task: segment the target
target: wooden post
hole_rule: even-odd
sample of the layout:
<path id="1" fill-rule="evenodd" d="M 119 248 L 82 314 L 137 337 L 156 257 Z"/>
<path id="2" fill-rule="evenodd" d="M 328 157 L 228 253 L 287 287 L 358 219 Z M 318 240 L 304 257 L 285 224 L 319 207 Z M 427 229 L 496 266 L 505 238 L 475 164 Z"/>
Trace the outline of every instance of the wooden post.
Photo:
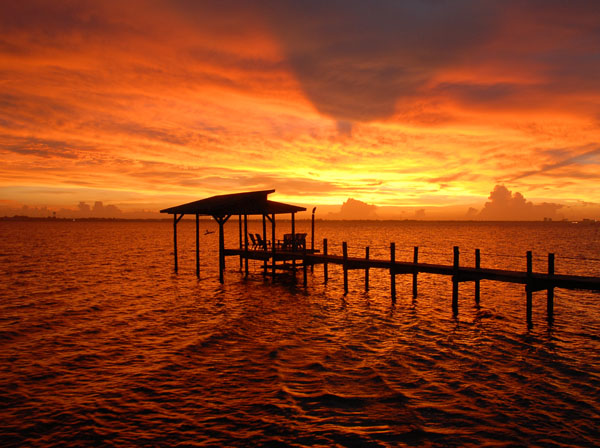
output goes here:
<path id="1" fill-rule="evenodd" d="M 529 328 L 532 326 L 532 287 L 531 283 L 532 269 L 532 251 L 527 251 L 527 273 L 526 296 L 526 317 Z"/>
<path id="2" fill-rule="evenodd" d="M 247 224 L 248 218 L 247 214 L 244 214 L 244 250 L 245 254 L 244 259 L 244 267 L 245 277 L 248 277 L 249 271 L 248 249 L 248 228 Z"/>
<path id="3" fill-rule="evenodd" d="M 262 214 L 262 221 L 263 239 L 265 246 L 264 245 L 264 250 L 266 253 L 268 249 L 267 244 L 267 240 L 266 219 L 266 215 Z M 265 276 L 266 278 L 267 272 L 267 259 L 265 258 L 263 262 L 263 276 Z"/>
<path id="4" fill-rule="evenodd" d="M 220 217 L 216 218 L 218 222 L 219 226 L 219 280 L 222 285 L 224 282 L 225 258 L 224 253 L 224 220 Z"/>
<path id="5" fill-rule="evenodd" d="M 295 227 L 295 213 L 291 213 L 291 221 L 292 243 L 292 252 L 296 253 L 297 244 L 296 246 Z M 292 258 L 292 270 L 294 278 L 294 282 L 295 281 L 296 271 L 296 261 L 295 254 Z"/>
<path id="6" fill-rule="evenodd" d="M 417 266 L 415 266 L 415 271 L 414 269 L 413 277 L 412 290 L 413 298 L 416 298 L 418 293 L 418 271 Z M 418 264 L 418 257 L 419 247 L 415 245 L 413 253 L 413 263 L 416 265 Z"/>
<path id="7" fill-rule="evenodd" d="M 452 306 L 453 314 L 456 315 L 458 314 L 458 307 L 459 279 L 459 247 L 454 245 L 453 252 L 453 264 L 454 274 L 452 279 L 453 283 L 452 298 Z"/>
<path id="8" fill-rule="evenodd" d="M 395 244 L 393 241 L 390 245 L 390 272 L 391 290 L 391 294 L 392 302 L 395 303 L 396 301 L 396 289 L 395 266 Z"/>
<path id="9" fill-rule="evenodd" d="M 311 226 L 311 253 L 315 254 L 314 253 L 314 247 L 315 229 L 315 215 L 316 207 L 313 207 L 312 211 Z M 314 264 L 315 263 L 311 264 L 311 272 L 314 272 Z"/>
<path id="10" fill-rule="evenodd" d="M 326 260 L 326 258 L 328 254 L 327 240 L 325 237 L 323 240 L 323 254 L 325 258 L 323 265 L 324 279 L 324 280 L 325 285 L 328 281 L 328 264 Z"/>
<path id="11" fill-rule="evenodd" d="M 553 285 L 547 289 L 547 317 L 549 322 L 553 322 L 553 316 L 554 294 L 554 287 Z M 555 271 L 555 253 L 548 253 L 548 276 L 550 277 L 554 275 Z"/>
<path id="12" fill-rule="evenodd" d="M 177 215 L 176 213 L 172 215 L 174 219 L 173 224 L 174 245 L 174 269 L 175 273 L 178 273 L 178 264 L 177 243 L 177 224 L 178 222 Z"/>
<path id="13" fill-rule="evenodd" d="M 365 251 L 365 256 L 367 263 L 365 269 L 365 292 L 369 292 L 369 264 L 368 264 L 370 256 L 370 250 L 369 246 L 366 246 Z"/>
<path id="14" fill-rule="evenodd" d="M 199 277 L 200 269 L 199 248 L 199 216 L 200 215 L 196 214 L 196 264 L 196 275 L 198 279 Z"/>
<path id="15" fill-rule="evenodd" d="M 273 279 L 275 278 L 276 270 L 276 230 L 275 215 L 274 212 L 271 216 L 272 232 L 272 273 Z"/>
<path id="16" fill-rule="evenodd" d="M 239 238 L 239 250 L 241 251 L 243 248 L 242 226 L 242 225 L 242 214 L 238 215 Z M 239 259 L 239 271 L 242 272 L 243 270 L 243 256 L 244 255 L 240 254 Z"/>
<path id="17" fill-rule="evenodd" d="M 347 260 L 348 256 L 347 249 L 347 243 L 343 241 L 343 278 L 344 290 L 344 294 L 348 294 L 348 275 Z"/>
<path id="18" fill-rule="evenodd" d="M 479 306 L 480 302 L 480 280 L 478 279 L 476 280 L 475 281 L 475 301 L 477 306 Z M 480 264 L 480 249 L 476 249 L 475 252 L 475 267 L 476 269 L 480 269 L 481 265 Z"/>
<path id="19" fill-rule="evenodd" d="M 213 214 L 213 218 L 218 222 L 219 226 L 219 279 L 220 283 L 224 283 L 225 258 L 225 254 L 224 253 L 225 249 L 224 240 L 224 225 L 231 216 L 232 215 L 220 216 L 214 216 Z"/>
<path id="20" fill-rule="evenodd" d="M 306 256 L 307 252 L 306 244 L 304 245 L 303 254 L 303 285 L 306 289 L 307 285 L 307 260 Z"/>

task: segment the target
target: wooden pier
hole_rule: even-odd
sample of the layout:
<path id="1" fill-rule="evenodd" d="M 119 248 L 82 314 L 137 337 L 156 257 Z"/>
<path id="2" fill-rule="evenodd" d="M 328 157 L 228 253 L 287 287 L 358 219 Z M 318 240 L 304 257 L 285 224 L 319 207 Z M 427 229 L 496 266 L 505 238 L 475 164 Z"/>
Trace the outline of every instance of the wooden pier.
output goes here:
<path id="1" fill-rule="evenodd" d="M 418 261 L 419 248 L 414 246 L 413 261 L 397 261 L 395 255 L 395 243 L 390 244 L 390 259 L 380 259 L 370 258 L 370 247 L 365 247 L 365 257 L 348 257 L 347 242 L 342 243 L 342 255 L 332 255 L 327 252 L 328 242 L 325 238 L 322 245 L 323 251 L 290 251 L 278 250 L 274 252 L 262 250 L 225 249 L 225 256 L 238 256 L 242 259 L 262 260 L 266 264 L 271 264 L 273 274 L 278 269 L 295 272 L 298 268 L 303 270 L 303 284 L 307 287 L 307 268 L 316 265 L 323 264 L 323 281 L 327 283 L 329 276 L 328 264 L 342 265 L 344 294 L 348 294 L 348 270 L 364 270 L 364 290 L 369 291 L 369 272 L 373 269 L 382 269 L 389 272 L 391 300 L 396 302 L 396 275 L 412 275 L 412 293 L 415 298 L 418 293 L 418 274 L 422 273 L 438 275 L 450 276 L 453 282 L 452 307 L 454 313 L 458 314 L 459 283 L 473 282 L 475 287 L 475 301 L 479 305 L 480 297 L 480 281 L 485 280 L 525 285 L 526 293 L 526 308 L 527 322 L 532 323 L 532 293 L 538 291 L 547 290 L 547 308 L 548 318 L 552 320 L 554 309 L 554 289 L 559 288 L 575 290 L 583 290 L 600 291 L 600 277 L 558 274 L 554 272 L 555 257 L 553 253 L 548 254 L 548 272 L 533 272 L 532 265 L 533 256 L 531 250 L 526 253 L 526 270 L 522 271 L 487 268 L 481 268 L 481 254 L 478 248 L 475 252 L 475 266 L 460 266 L 460 247 L 454 247 L 452 265 L 424 263 Z"/>
<path id="2" fill-rule="evenodd" d="M 364 290 L 369 291 L 369 274 L 371 269 L 382 269 L 389 272 L 391 301 L 396 302 L 396 275 L 412 275 L 412 293 L 415 298 L 418 293 L 418 275 L 422 273 L 450 276 L 452 280 L 452 310 L 456 316 L 458 312 L 459 283 L 474 282 L 476 304 L 480 302 L 480 281 L 485 280 L 525 285 L 526 294 L 526 313 L 528 324 L 532 322 L 532 293 L 547 290 L 547 314 L 549 322 L 553 321 L 554 305 L 554 288 L 600 291 L 600 277 L 555 274 L 555 254 L 548 254 L 547 272 L 533 272 L 532 252 L 527 252 L 525 270 L 519 271 L 481 267 L 481 252 L 475 249 L 475 266 L 464 266 L 460 264 L 460 247 L 454 246 L 452 266 L 419 262 L 419 247 L 414 247 L 412 261 L 397 261 L 396 256 L 396 245 L 392 242 L 389 247 L 389 259 L 370 258 L 370 247 L 365 247 L 365 257 L 348 257 L 348 244 L 343 242 L 341 256 L 328 253 L 328 241 L 324 238 L 321 250 L 314 248 L 314 208 L 312 216 L 311 247 L 307 248 L 307 242 L 295 232 L 295 213 L 307 210 L 301 207 L 266 200 L 266 196 L 275 190 L 262 191 L 218 196 L 160 211 L 173 214 L 174 232 L 174 263 L 176 273 L 178 269 L 177 250 L 177 224 L 184 214 L 196 215 L 196 276 L 200 276 L 198 215 L 210 215 L 219 223 L 219 279 L 223 284 L 226 256 L 239 256 L 240 271 L 249 272 L 248 260 L 258 260 L 263 262 L 263 275 L 275 275 L 278 270 L 290 271 L 295 278 L 297 270 L 301 268 L 303 272 L 303 285 L 307 286 L 307 269 L 319 264 L 323 265 L 323 279 L 326 284 L 329 277 L 328 264 L 342 265 L 344 294 L 348 294 L 348 270 L 364 270 Z M 232 215 L 239 215 L 239 248 L 225 248 L 223 227 Z M 291 213 L 291 231 L 281 242 L 276 239 L 275 215 L 283 213 Z M 262 215 L 262 234 L 252 234 L 253 245 L 250 244 L 247 223 L 248 215 Z M 267 237 L 267 219 L 271 225 L 271 241 Z"/>

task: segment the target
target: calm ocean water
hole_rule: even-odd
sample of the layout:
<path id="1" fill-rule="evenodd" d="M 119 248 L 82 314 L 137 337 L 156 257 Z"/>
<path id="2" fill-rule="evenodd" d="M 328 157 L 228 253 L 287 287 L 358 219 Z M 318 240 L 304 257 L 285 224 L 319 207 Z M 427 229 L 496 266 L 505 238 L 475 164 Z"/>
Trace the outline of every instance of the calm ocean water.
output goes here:
<path id="1" fill-rule="evenodd" d="M 546 321 L 545 292 L 534 293 L 532 328 L 526 323 L 524 286 L 482 282 L 480 307 L 474 304 L 473 284 L 461 284 L 458 316 L 451 315 L 451 281 L 447 277 L 419 276 L 419 295 L 413 300 L 411 276 L 397 276 L 397 303 L 391 304 L 388 273 L 371 270 L 371 291 L 363 292 L 363 272 L 350 271 L 350 293 L 344 297 L 340 269 L 330 265 L 330 281 L 325 286 L 320 265 L 309 276 L 307 289 L 289 278 L 263 279 L 259 262 L 251 262 L 248 280 L 239 273 L 239 259 L 228 257 L 225 285 L 217 283 L 217 233 L 204 235 L 204 231 L 217 229 L 213 222 L 201 222 L 201 280 L 195 278 L 194 223 L 180 222 L 180 274 L 173 275 L 171 222 L 0 222 L 0 445 L 5 446 L 401 446 L 600 446 L 600 293 L 556 290 L 554 322 Z M 600 227 L 541 223 L 317 222 L 317 246 L 327 236 L 331 253 L 341 253 L 341 241 L 348 241 L 351 255 L 362 255 L 369 244 L 372 258 L 388 256 L 389 241 L 396 241 L 399 260 L 412 260 L 412 246 L 420 246 L 420 261 L 450 263 L 454 244 L 461 247 L 461 263 L 473 265 L 473 249 L 481 248 L 483 267 L 524 268 L 526 250 L 534 250 L 534 271 L 545 271 L 547 252 L 556 252 L 556 272 L 600 275 Z M 228 222 L 228 246 L 237 244 L 237 221 Z M 308 222 L 298 222 L 297 231 L 308 232 Z M 289 232 L 289 223 L 281 223 L 277 234 Z M 261 232 L 261 223 L 251 222 L 250 231 Z"/>

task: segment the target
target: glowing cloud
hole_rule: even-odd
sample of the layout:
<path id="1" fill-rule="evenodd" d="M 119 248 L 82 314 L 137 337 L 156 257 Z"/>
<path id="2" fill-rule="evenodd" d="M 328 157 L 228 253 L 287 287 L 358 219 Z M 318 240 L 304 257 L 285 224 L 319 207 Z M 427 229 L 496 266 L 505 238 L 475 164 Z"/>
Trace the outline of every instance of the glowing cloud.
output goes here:
<path id="1" fill-rule="evenodd" d="M 35 207 L 75 207 L 78 202 L 102 201 L 127 213 L 135 209 L 154 209 L 223 192 L 276 188 L 276 199 L 304 204 L 340 205 L 350 197 L 370 205 L 415 207 L 432 216 L 430 207 L 467 205 L 481 207 L 491 185 L 505 183 L 537 202 L 575 204 L 579 201 L 598 203 L 595 186 L 600 169 L 600 58 L 596 57 L 599 40 L 600 3 L 578 0 L 404 1 L 296 1 L 280 0 L 201 2 L 183 0 L 46 2 L 34 1 L 0 3 L 0 191 L 2 198 Z"/>

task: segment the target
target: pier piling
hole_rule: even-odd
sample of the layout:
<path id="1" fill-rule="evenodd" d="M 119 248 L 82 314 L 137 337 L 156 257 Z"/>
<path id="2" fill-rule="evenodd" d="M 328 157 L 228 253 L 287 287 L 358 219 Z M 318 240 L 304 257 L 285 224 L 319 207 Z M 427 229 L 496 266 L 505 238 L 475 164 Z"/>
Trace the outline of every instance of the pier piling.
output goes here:
<path id="1" fill-rule="evenodd" d="M 418 286 L 417 282 L 418 274 L 418 268 L 415 268 L 412 278 L 412 292 L 413 298 L 416 298 L 418 293 Z M 418 265 L 418 261 L 419 247 L 415 246 L 413 250 L 413 262 L 416 266 Z"/>
<path id="2" fill-rule="evenodd" d="M 396 299 L 396 289 L 395 266 L 395 261 L 396 257 L 395 250 L 395 244 L 393 241 L 390 245 L 390 270 L 391 290 L 391 294 L 392 302 L 395 303 Z"/>
<path id="3" fill-rule="evenodd" d="M 477 306 L 478 307 L 479 307 L 480 301 L 480 280 L 478 279 L 476 280 L 475 281 L 475 302 Z M 476 249 L 475 252 L 475 267 L 478 271 L 481 267 L 481 262 L 480 249 Z"/>
<path id="4" fill-rule="evenodd" d="M 348 294 L 348 267 L 347 262 L 348 258 L 347 247 L 347 243 L 343 241 L 343 276 L 344 294 Z"/>
<path id="5" fill-rule="evenodd" d="M 531 277 L 532 279 L 532 251 L 527 251 L 526 256 L 526 273 L 527 277 L 526 292 L 526 317 L 529 328 L 532 326 L 532 301 L 533 287 Z"/>
<path id="6" fill-rule="evenodd" d="M 458 304 L 459 282 L 459 247 L 454 245 L 453 250 L 453 272 L 452 280 L 453 284 L 452 293 L 452 306 L 453 314 L 456 315 L 458 314 Z"/>
<path id="7" fill-rule="evenodd" d="M 367 262 L 367 264 L 365 268 L 365 292 L 369 292 L 369 267 L 368 262 L 370 258 L 370 247 L 366 245 L 365 252 L 365 259 Z"/>
<path id="8" fill-rule="evenodd" d="M 328 249 L 328 241 L 325 237 L 325 239 L 323 239 L 323 252 L 324 258 L 323 267 L 324 283 L 326 284 L 328 281 L 328 265 L 327 261 Z"/>
<path id="9" fill-rule="evenodd" d="M 554 287 L 550 286 L 547 290 L 547 317 L 549 322 L 553 322 L 554 300 Z M 554 276 L 555 270 L 555 253 L 548 253 L 548 277 Z"/>

